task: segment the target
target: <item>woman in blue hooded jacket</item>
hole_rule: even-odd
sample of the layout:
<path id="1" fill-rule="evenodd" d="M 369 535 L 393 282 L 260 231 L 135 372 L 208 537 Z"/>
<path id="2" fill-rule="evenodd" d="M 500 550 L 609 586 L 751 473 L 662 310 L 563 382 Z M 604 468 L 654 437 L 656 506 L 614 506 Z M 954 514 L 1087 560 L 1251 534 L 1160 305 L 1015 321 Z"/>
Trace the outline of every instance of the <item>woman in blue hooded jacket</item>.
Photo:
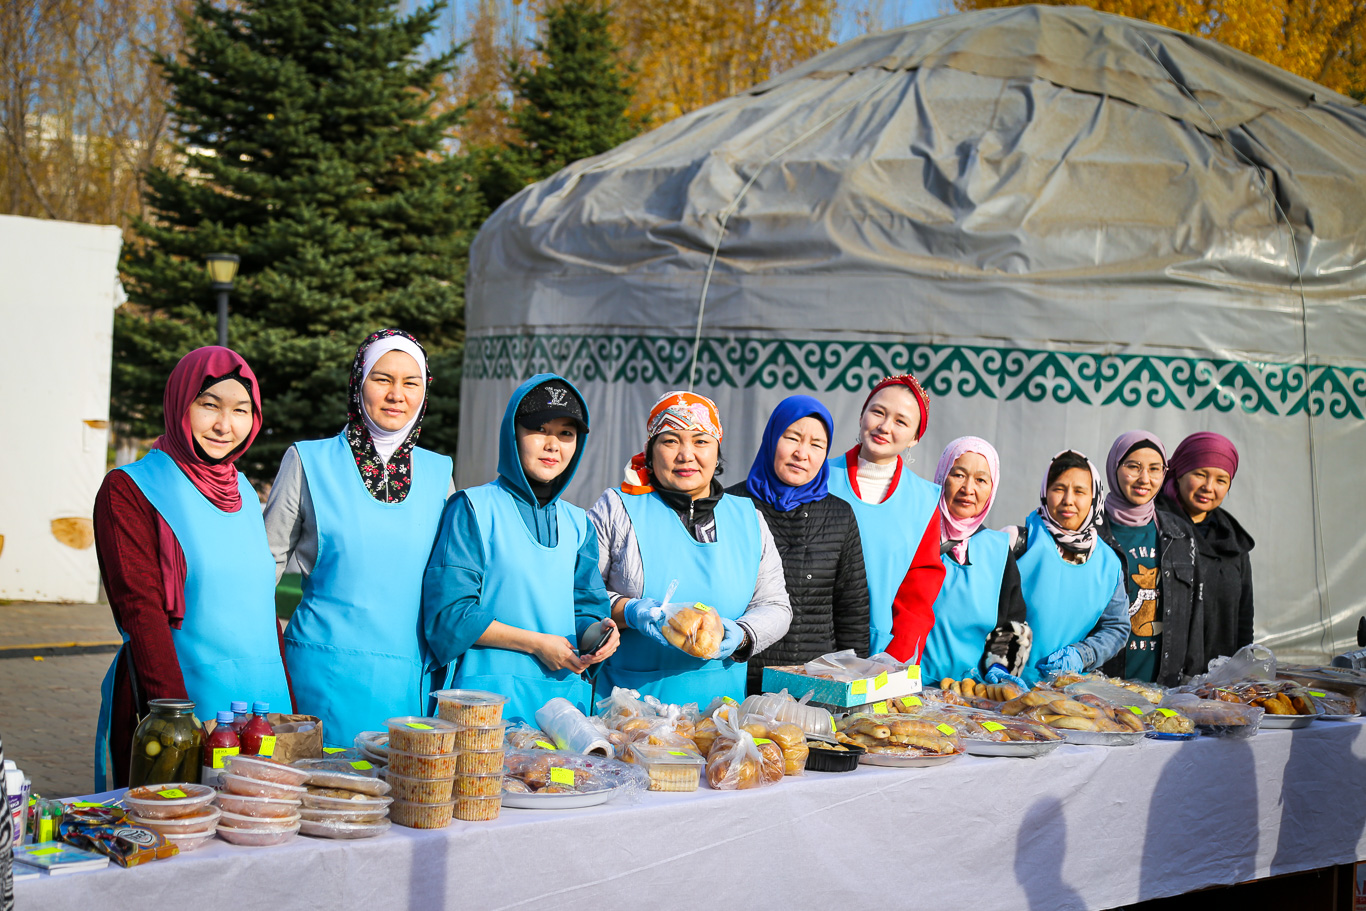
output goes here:
<path id="1" fill-rule="evenodd" d="M 436 664 L 453 664 L 451 686 L 492 691 L 509 696 L 505 718 L 533 722 L 536 710 L 554 697 L 563 697 L 587 713 L 593 690 L 580 674 L 615 651 L 619 637 L 608 615 L 609 602 L 598 567 L 598 541 L 583 509 L 559 499 L 581 459 L 583 437 L 589 430 L 588 410 L 580 394 L 566 379 L 543 373 L 522 384 L 509 401 L 501 424 L 497 480 L 458 492 L 448 502 L 424 578 L 422 625 Z M 576 646 L 598 620 L 610 631 L 608 640 L 592 654 L 580 654 Z"/>

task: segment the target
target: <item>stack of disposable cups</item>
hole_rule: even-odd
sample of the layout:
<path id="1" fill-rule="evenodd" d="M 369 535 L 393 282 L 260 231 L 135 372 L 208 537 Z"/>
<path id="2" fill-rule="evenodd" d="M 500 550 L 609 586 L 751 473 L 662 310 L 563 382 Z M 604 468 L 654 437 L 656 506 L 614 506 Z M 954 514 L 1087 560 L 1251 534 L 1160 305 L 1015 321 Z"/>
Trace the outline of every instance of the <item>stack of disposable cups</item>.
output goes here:
<path id="1" fill-rule="evenodd" d="M 457 726 L 456 745 L 457 750 L 454 786 L 454 816 L 458 819 L 472 821 L 497 819 L 501 807 L 505 724 L 502 719 L 503 706 L 508 701 L 506 696 L 492 692 L 454 689 L 437 691 L 438 714 L 443 719 Z"/>
<path id="2" fill-rule="evenodd" d="M 385 721 L 389 736 L 388 751 L 389 763 L 386 775 L 394 801 L 390 808 L 390 820 L 399 825 L 416 828 L 442 828 L 450 823 L 454 806 L 453 785 L 457 755 L 456 751 L 457 725 L 437 717 L 399 716 Z"/>

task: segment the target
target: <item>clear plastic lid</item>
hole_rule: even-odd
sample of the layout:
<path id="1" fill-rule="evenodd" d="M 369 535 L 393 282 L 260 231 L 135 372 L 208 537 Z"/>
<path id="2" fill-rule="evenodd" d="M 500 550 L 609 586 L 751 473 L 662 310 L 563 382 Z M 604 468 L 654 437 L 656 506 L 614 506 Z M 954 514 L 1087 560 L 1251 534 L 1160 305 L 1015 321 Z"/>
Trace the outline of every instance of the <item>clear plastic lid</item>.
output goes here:
<path id="1" fill-rule="evenodd" d="M 126 807 L 142 817 L 160 819 L 179 817 L 198 812 L 200 808 L 208 805 L 216 793 L 212 787 L 194 783 L 170 783 L 134 788 L 128 791 L 123 800 Z"/>
<path id="2" fill-rule="evenodd" d="M 164 832 L 169 829 L 182 830 L 196 830 L 202 828 L 213 828 L 222 812 L 217 806 L 207 805 L 196 809 L 188 815 L 164 819 L 146 818 L 130 810 L 128 818 L 133 824 L 151 827 Z"/>
<path id="3" fill-rule="evenodd" d="M 435 691 L 430 694 L 440 702 L 450 702 L 461 705 L 503 705 L 509 701 L 509 697 L 494 692 L 465 689 L 448 689 Z"/>
<path id="4" fill-rule="evenodd" d="M 296 786 L 305 784 L 308 779 L 308 772 L 264 757 L 240 755 L 225 758 L 226 769 L 233 774 L 262 781 Z"/>
<path id="5" fill-rule="evenodd" d="M 220 778 L 226 789 L 236 794 L 251 796 L 273 797 L 287 799 L 296 799 L 306 791 L 304 787 L 250 778 L 225 771 L 221 773 Z"/>
<path id="6" fill-rule="evenodd" d="M 389 733 L 385 731 L 364 731 L 357 734 L 354 740 L 354 745 L 362 751 L 381 756 L 385 755 L 388 751 Z"/>
<path id="7" fill-rule="evenodd" d="M 399 716 L 385 720 L 386 727 L 389 731 L 398 730 L 423 734 L 437 734 L 454 733 L 463 727 L 440 718 L 419 716 Z"/>
<path id="8" fill-rule="evenodd" d="M 774 718 L 780 722 L 797 724 L 804 732 L 811 734 L 829 734 L 833 729 L 833 717 L 829 711 L 823 708 L 799 702 L 784 692 L 780 694 L 757 694 L 746 698 L 740 707 L 739 717 L 743 719 L 747 715 L 753 714 L 768 718 Z"/>

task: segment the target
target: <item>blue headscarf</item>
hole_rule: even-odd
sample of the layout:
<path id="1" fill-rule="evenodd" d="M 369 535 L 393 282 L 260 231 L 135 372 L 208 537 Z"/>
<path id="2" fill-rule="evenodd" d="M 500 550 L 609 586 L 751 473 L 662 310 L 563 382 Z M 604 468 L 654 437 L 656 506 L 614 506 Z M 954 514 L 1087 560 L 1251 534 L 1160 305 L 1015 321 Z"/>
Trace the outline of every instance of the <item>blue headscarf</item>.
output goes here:
<path id="1" fill-rule="evenodd" d="M 755 499 L 762 500 L 781 512 L 789 511 L 800 505 L 822 499 L 827 496 L 828 460 L 823 458 L 814 479 L 801 486 L 794 487 L 779 480 L 774 469 L 777 443 L 790 425 L 804 417 L 815 417 L 824 424 L 829 438 L 833 440 L 833 419 L 827 408 L 816 398 L 805 395 L 793 395 L 780 402 L 769 418 L 761 444 L 746 481 L 747 490 Z"/>

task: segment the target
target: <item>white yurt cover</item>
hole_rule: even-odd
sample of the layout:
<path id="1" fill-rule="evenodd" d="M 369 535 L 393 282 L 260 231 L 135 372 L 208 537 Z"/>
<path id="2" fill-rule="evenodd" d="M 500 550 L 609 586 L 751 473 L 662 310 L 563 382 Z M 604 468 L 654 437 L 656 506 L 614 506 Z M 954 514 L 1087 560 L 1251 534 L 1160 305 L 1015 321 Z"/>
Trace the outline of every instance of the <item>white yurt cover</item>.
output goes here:
<path id="1" fill-rule="evenodd" d="M 771 407 L 795 391 L 822 397 L 837 418 L 835 453 L 850 446 L 865 391 L 882 375 L 912 371 L 932 394 L 928 434 L 910 456 L 928 478 L 946 441 L 971 432 L 994 441 L 1002 456 L 1004 482 L 988 525 L 1017 524 L 1033 506 L 1048 457 L 1071 446 L 1102 462 L 1115 435 L 1140 426 L 1159 433 L 1171 450 L 1190 431 L 1213 429 L 1236 441 L 1243 463 L 1225 505 L 1255 536 L 1256 635 L 1289 658 L 1319 658 L 1350 643 L 1366 603 L 1366 477 L 1366 107 L 1227 47 L 1138 21 L 1077 8 L 1023 7 L 950 16 L 850 41 L 748 92 L 687 115 L 525 190 L 494 213 L 475 240 L 470 269 L 458 484 L 472 486 L 495 475 L 498 419 L 515 384 L 541 370 L 566 374 L 586 393 L 594 419 L 587 452 L 568 497 L 588 506 L 642 445 L 646 411 L 661 393 L 693 383 L 718 401 L 725 427 L 726 484 L 744 478 Z"/>

